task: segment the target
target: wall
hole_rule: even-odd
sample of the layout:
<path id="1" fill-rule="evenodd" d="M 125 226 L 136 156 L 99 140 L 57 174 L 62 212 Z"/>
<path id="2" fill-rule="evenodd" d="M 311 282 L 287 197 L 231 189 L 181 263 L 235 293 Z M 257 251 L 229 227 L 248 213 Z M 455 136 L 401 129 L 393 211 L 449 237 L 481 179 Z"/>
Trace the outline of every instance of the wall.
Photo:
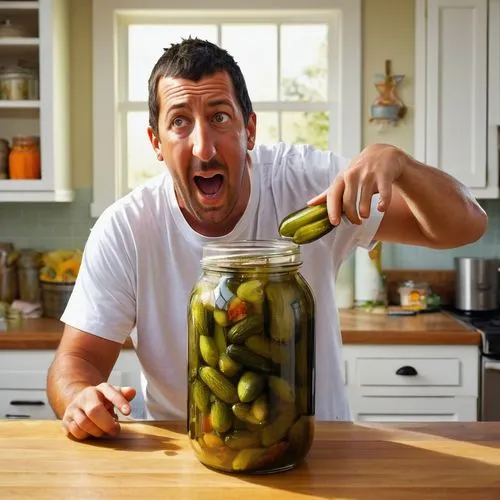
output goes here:
<path id="1" fill-rule="evenodd" d="M 89 213 L 92 177 L 92 138 L 91 134 L 92 116 L 91 0 L 71 0 L 71 30 L 72 36 L 70 49 L 72 60 L 71 87 L 71 123 L 72 177 L 76 192 L 76 202 L 69 204 L 0 204 L 0 240 L 13 242 L 18 248 L 35 247 L 41 249 L 83 247 L 92 222 Z M 414 21 L 414 0 L 364 0 L 363 9 L 364 92 L 363 143 L 388 142 L 396 145 L 411 153 L 413 149 L 413 129 Z M 480 242 L 454 251 L 435 251 L 400 245 L 388 245 L 383 248 L 384 267 L 405 268 L 452 268 L 454 255 L 500 256 L 500 200 L 484 202 L 490 218 L 489 231 Z M 380 134 L 375 125 L 369 123 L 369 107 L 377 95 L 373 78 L 375 73 L 383 73 L 385 59 L 392 59 L 393 72 L 406 75 L 398 93 L 410 110 L 403 123 Z"/>

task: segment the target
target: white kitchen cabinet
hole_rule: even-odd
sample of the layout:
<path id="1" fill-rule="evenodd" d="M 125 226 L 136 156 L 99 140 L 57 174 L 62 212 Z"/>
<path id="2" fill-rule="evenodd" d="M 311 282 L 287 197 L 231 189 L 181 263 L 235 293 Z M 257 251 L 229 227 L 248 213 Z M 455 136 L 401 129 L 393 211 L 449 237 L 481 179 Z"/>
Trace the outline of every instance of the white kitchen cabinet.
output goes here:
<path id="1" fill-rule="evenodd" d="M 479 349 L 474 346 L 370 345 L 347 344 L 342 347 L 345 366 L 345 380 L 353 419 L 360 421 L 474 421 L 478 419 L 479 374 Z"/>
<path id="2" fill-rule="evenodd" d="M 68 0 L 8 1 L 0 1 L 0 19 L 10 19 L 32 31 L 29 37 L 0 38 L 0 65 L 15 65 L 21 60 L 39 65 L 39 99 L 23 100 L 0 100 L 0 137 L 12 143 L 12 137 L 16 135 L 40 135 L 41 165 L 41 179 L 31 180 L 18 180 L 4 179 L 0 180 L 0 202 L 32 202 L 55 201 L 67 202 L 74 200 L 70 182 L 69 85 L 69 43 Z"/>
<path id="3" fill-rule="evenodd" d="M 496 66 L 491 64 L 495 50 L 498 54 L 498 35 L 500 16 L 489 16 L 489 11 L 496 12 L 499 0 L 416 0 L 415 139 L 414 155 L 416 159 L 446 171 L 468 186 L 477 198 L 498 198 L 498 143 L 497 122 L 492 121 L 498 107 L 498 60 Z M 496 104 L 490 98 L 495 93 Z"/>
<path id="4" fill-rule="evenodd" d="M 50 350 L 0 350 L 0 419 L 52 419 L 56 418 L 48 402 L 46 391 L 46 380 L 48 368 L 53 359 L 55 352 Z M 128 385 L 137 389 L 137 397 L 132 402 L 132 418 L 144 418 L 144 402 L 141 396 L 140 367 L 136 354 L 133 350 L 122 350 L 113 370 L 109 378 L 109 382 L 116 385 Z"/>

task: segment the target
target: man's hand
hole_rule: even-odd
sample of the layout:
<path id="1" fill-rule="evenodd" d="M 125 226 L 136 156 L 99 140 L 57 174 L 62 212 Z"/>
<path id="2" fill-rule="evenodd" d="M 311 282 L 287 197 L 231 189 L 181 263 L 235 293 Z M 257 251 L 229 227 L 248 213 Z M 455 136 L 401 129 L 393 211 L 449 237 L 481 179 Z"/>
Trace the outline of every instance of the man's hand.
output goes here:
<path id="1" fill-rule="evenodd" d="M 348 168 L 341 172 L 327 190 L 319 195 L 309 200 L 308 205 L 315 205 L 326 201 L 330 220 L 334 225 L 338 225 L 343 212 L 352 224 L 361 224 L 361 218 L 368 218 L 370 214 L 371 201 L 374 194 L 379 193 L 380 197 L 377 209 L 383 213 L 389 207 L 392 195 L 392 184 L 402 175 L 405 153 L 394 146 L 382 144 L 374 144 L 368 146 L 352 160 Z"/>
<path id="2" fill-rule="evenodd" d="M 89 386 L 80 391 L 67 408 L 61 420 L 68 436 L 83 440 L 91 436 L 100 437 L 106 434 L 117 437 L 121 429 L 114 411 L 115 406 L 123 415 L 128 415 L 131 411 L 129 403 L 135 396 L 136 390 L 131 387 L 117 387 L 104 382 L 96 386 Z"/>

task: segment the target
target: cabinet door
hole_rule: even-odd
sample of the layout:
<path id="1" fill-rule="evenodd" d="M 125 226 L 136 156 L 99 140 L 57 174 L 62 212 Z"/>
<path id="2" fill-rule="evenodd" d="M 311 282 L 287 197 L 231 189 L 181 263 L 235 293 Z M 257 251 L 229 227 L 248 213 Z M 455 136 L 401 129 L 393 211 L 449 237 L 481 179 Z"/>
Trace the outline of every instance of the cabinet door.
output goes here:
<path id="1" fill-rule="evenodd" d="M 426 129 L 425 138 L 426 162 L 449 173 L 471 188 L 487 188 L 487 72 L 488 0 L 427 0 L 426 47 Z"/>
<path id="2" fill-rule="evenodd" d="M 473 397 L 461 397 L 455 398 L 451 397 L 433 398 L 395 397 L 365 397 L 350 393 L 349 398 L 352 420 L 357 421 L 388 422 L 406 422 L 477 421 L 477 399 Z"/>

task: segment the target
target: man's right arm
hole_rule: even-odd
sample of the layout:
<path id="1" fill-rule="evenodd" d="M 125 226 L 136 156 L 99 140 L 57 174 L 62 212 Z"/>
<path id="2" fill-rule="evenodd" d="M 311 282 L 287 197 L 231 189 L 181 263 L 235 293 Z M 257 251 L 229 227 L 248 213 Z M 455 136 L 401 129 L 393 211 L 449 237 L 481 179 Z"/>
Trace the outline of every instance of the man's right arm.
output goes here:
<path id="1" fill-rule="evenodd" d="M 130 413 L 129 401 L 135 396 L 135 388 L 115 387 L 106 382 L 121 350 L 121 344 L 91 334 L 66 325 L 62 338 L 54 359 L 48 371 L 47 390 L 49 401 L 55 413 L 62 420 L 67 432 L 78 439 L 84 439 L 90 435 L 99 437 L 105 434 L 117 435 L 120 428 L 114 413 L 115 406 L 125 415 Z"/>

